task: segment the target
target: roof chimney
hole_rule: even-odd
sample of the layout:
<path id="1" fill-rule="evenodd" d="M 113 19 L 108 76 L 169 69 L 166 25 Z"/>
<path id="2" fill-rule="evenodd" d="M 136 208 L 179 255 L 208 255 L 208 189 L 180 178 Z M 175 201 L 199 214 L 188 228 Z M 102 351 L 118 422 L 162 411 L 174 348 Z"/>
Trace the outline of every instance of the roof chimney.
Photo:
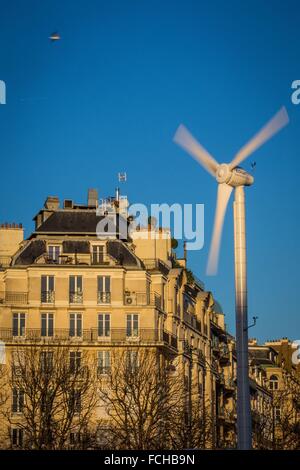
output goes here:
<path id="1" fill-rule="evenodd" d="M 44 205 L 46 209 L 51 210 L 57 210 L 59 207 L 59 198 L 56 196 L 48 196 L 46 200 Z"/>
<path id="2" fill-rule="evenodd" d="M 88 192 L 88 207 L 92 207 L 94 208 L 98 207 L 98 193 L 97 189 L 89 189 Z"/>

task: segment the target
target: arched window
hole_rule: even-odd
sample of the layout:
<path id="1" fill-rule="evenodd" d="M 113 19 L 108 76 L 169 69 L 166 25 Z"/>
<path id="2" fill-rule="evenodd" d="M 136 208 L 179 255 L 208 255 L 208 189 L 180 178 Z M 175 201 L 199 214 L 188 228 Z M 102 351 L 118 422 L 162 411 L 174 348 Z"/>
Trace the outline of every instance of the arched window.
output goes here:
<path id="1" fill-rule="evenodd" d="M 271 375 L 270 378 L 270 390 L 278 390 L 278 377 L 275 375 Z"/>

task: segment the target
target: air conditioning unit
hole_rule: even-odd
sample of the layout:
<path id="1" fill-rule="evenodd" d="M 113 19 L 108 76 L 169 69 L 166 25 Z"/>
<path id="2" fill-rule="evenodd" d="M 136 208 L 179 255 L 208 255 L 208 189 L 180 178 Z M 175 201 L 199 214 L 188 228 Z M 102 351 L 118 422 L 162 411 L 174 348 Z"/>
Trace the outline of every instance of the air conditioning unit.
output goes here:
<path id="1" fill-rule="evenodd" d="M 125 304 L 128 305 L 135 305 L 136 303 L 136 295 L 133 293 L 125 293 Z"/>

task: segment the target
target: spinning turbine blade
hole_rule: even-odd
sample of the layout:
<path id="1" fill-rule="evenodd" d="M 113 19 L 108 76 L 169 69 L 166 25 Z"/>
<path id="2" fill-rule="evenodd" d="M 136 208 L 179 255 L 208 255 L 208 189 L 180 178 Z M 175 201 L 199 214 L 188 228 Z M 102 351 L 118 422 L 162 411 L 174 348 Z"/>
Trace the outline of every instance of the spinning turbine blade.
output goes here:
<path id="1" fill-rule="evenodd" d="M 251 154 L 268 140 L 279 131 L 288 124 L 289 120 L 288 114 L 285 107 L 282 107 L 264 127 L 238 152 L 230 164 L 230 170 L 236 167 Z"/>
<path id="2" fill-rule="evenodd" d="M 214 177 L 217 169 L 219 165 L 217 161 L 210 155 L 190 133 L 185 127 L 182 123 L 178 128 L 173 139 L 175 143 L 176 143 L 184 149 Z"/>
<path id="3" fill-rule="evenodd" d="M 220 247 L 224 219 L 227 207 L 231 193 L 234 188 L 224 183 L 218 185 L 217 201 L 216 208 L 213 233 L 210 249 L 207 268 L 207 275 L 213 275 L 217 273 Z"/>

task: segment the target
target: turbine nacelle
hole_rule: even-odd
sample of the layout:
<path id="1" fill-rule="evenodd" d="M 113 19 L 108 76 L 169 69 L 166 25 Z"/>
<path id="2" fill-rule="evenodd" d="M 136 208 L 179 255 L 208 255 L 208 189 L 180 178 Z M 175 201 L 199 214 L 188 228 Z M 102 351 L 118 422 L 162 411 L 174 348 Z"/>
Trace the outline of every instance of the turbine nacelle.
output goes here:
<path id="1" fill-rule="evenodd" d="M 223 163 L 218 166 L 216 173 L 216 179 L 219 184 L 223 184 L 224 183 L 229 185 L 233 187 L 242 186 L 249 186 L 253 184 L 254 180 L 253 176 L 246 172 L 246 171 L 239 167 L 233 168 L 235 169 L 230 169 L 230 164 Z"/>

